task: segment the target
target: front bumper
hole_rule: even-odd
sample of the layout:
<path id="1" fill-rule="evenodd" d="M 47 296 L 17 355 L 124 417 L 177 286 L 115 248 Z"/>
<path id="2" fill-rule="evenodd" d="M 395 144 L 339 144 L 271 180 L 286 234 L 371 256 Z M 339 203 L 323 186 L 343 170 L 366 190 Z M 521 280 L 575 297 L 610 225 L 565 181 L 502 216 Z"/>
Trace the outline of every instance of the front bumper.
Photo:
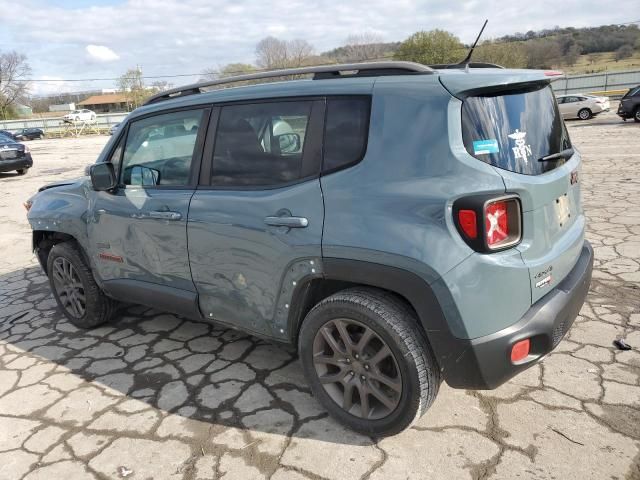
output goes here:
<path id="1" fill-rule="evenodd" d="M 27 169 L 32 167 L 33 163 L 32 158 L 30 152 L 23 157 L 15 159 L 10 159 L 0 160 L 0 172 L 5 172 L 12 171 L 20 169 Z"/>
<path id="2" fill-rule="evenodd" d="M 566 277 L 552 290 L 534 304 L 517 323 L 493 334 L 470 340 L 458 339 L 456 349 L 460 353 L 454 362 L 446 367 L 443 372 L 446 382 L 453 388 L 478 389 L 494 389 L 520 372 L 528 368 L 554 349 L 571 327 L 585 300 L 589 289 L 593 265 L 593 249 L 586 240 L 576 264 Z M 514 364 L 510 357 L 511 348 L 516 342 L 530 338 L 530 355 L 523 360 Z"/>

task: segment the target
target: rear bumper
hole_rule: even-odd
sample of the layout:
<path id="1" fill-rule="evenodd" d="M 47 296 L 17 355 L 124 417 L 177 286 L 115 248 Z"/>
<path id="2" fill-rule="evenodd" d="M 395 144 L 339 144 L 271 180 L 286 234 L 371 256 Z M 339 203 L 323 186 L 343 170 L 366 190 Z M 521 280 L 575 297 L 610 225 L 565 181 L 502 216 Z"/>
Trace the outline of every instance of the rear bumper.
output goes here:
<path id="1" fill-rule="evenodd" d="M 34 165 L 30 153 L 21 158 L 8 160 L 0 160 L 0 172 L 5 172 L 12 171 L 20 169 L 30 168 Z"/>
<path id="2" fill-rule="evenodd" d="M 458 339 L 456 351 L 460 352 L 454 362 L 450 362 L 443 372 L 446 381 L 451 387 L 471 389 L 494 389 L 520 372 L 528 368 L 554 349 L 572 325 L 584 302 L 589 289 L 593 265 L 593 249 L 586 240 L 576 264 L 566 277 L 551 291 L 531 306 L 521 319 L 513 325 L 493 334 L 470 340 Z M 513 343 L 530 338 L 530 355 L 523 360 L 515 364 L 511 362 L 510 354 Z"/>

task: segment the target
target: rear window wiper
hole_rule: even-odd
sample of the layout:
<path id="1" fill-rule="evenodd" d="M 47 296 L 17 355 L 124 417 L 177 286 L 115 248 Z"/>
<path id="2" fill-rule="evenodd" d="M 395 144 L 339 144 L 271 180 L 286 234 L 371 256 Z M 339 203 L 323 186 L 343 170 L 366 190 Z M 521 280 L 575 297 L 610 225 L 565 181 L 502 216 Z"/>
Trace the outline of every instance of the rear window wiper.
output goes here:
<path id="1" fill-rule="evenodd" d="M 557 160 L 561 158 L 565 159 L 565 160 L 570 158 L 574 153 L 574 149 L 572 148 L 568 148 L 557 153 L 548 155 L 540 158 L 538 160 L 539 162 L 543 162 Z"/>

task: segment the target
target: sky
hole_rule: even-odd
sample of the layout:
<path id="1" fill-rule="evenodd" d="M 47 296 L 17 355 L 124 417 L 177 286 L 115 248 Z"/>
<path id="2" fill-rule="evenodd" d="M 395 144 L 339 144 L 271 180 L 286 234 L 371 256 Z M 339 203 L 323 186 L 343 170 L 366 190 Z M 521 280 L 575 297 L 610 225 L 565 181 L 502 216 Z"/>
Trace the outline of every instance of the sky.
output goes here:
<path id="1" fill-rule="evenodd" d="M 200 71 L 233 62 L 254 63 L 256 43 L 270 35 L 287 40 L 299 38 L 309 41 L 318 53 L 340 46 L 349 35 L 367 32 L 377 34 L 385 41 L 400 41 L 417 31 L 438 28 L 452 32 L 465 43 L 471 43 L 486 17 L 490 20 L 483 37 L 493 38 L 512 33 L 553 27 L 557 25 L 579 27 L 636 21 L 640 19 L 640 5 L 637 0 L 618 0 L 615 8 L 603 8 L 602 0 L 469 0 L 465 1 L 445 0 L 226 0 L 21 0 L 17 9 L 15 0 L 0 0 L 0 51 L 16 50 L 27 55 L 32 72 L 32 94 L 116 87 L 114 80 L 73 82 L 59 80 L 117 77 L 139 64 L 145 76 L 190 75 L 166 80 L 176 85 L 194 81 Z"/>

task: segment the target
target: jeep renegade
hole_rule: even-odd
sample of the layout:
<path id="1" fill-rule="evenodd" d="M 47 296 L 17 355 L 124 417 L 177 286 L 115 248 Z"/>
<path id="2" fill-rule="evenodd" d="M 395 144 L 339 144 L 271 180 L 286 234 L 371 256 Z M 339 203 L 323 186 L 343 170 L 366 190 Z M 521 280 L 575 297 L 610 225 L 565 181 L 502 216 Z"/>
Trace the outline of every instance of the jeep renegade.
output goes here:
<path id="1" fill-rule="evenodd" d="M 91 168 L 89 178 L 48 185 L 32 198 L 28 217 L 33 230 L 33 246 L 61 310 L 74 325 L 90 329 L 112 319 L 120 302 L 140 303 L 193 319 L 218 322 L 271 340 L 296 345 L 306 377 L 315 396 L 332 415 L 354 430 L 379 436 L 399 433 L 425 412 L 435 398 L 442 379 L 454 388 L 493 389 L 538 361 L 561 341 L 583 305 L 591 279 L 594 252 L 584 238 L 585 222 L 580 196 L 580 155 L 572 146 L 544 72 L 495 68 L 434 68 L 407 62 L 386 62 L 262 72 L 182 87 L 156 95 L 128 116 Z M 203 91 L 218 84 L 300 74 L 311 78 Z"/>

